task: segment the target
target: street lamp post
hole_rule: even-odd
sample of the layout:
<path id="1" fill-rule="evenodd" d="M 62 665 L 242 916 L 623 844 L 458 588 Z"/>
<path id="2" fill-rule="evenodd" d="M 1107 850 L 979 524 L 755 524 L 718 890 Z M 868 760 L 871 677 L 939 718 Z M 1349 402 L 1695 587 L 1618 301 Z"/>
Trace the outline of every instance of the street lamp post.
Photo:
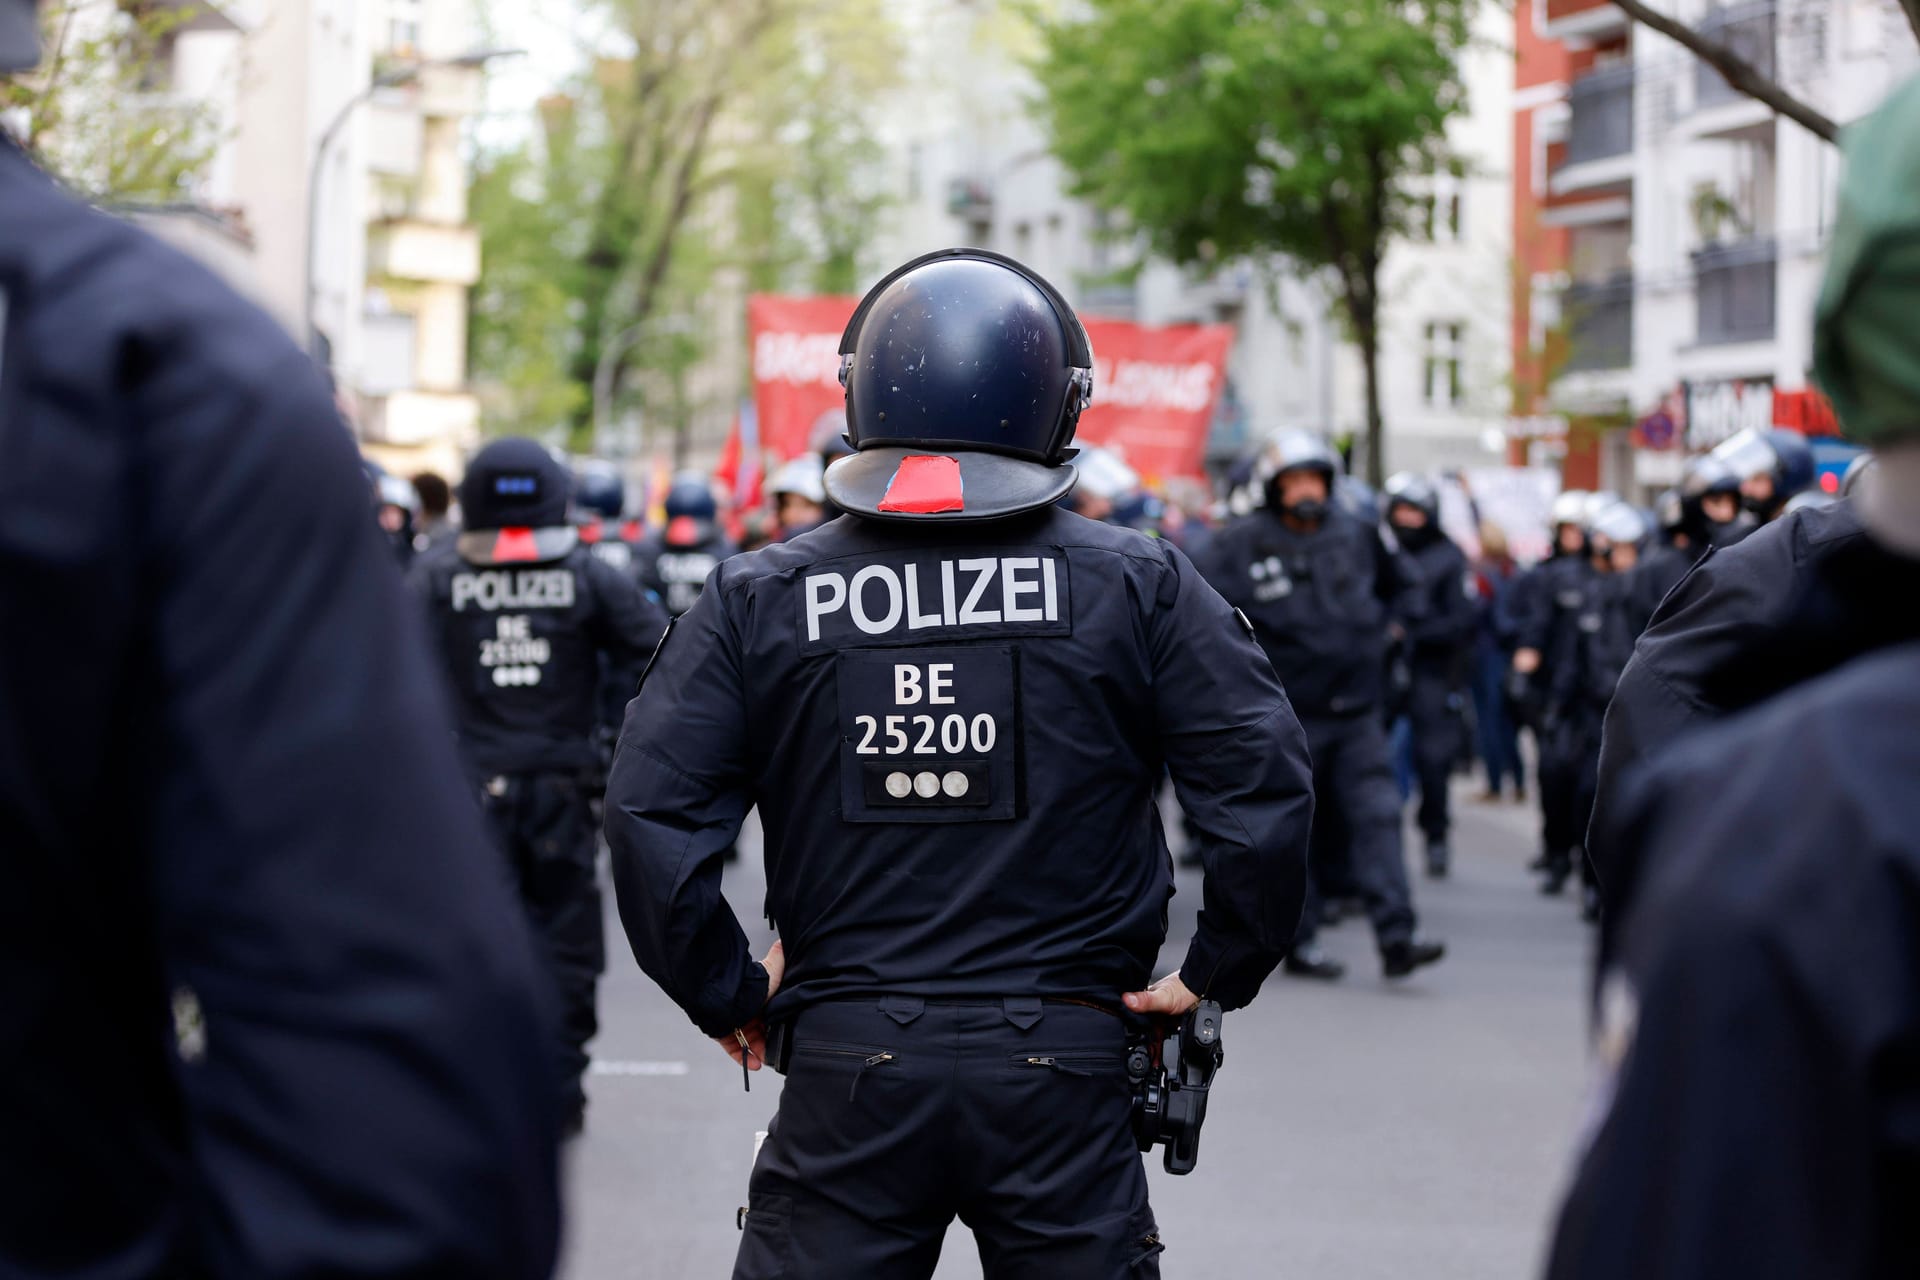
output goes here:
<path id="1" fill-rule="evenodd" d="M 453 58 L 412 62 L 393 67 L 373 77 L 369 84 L 342 104 L 319 137 L 310 166 L 307 194 L 308 198 L 304 277 L 304 317 L 308 350 L 316 360 L 321 360 L 320 338 L 315 312 L 317 293 L 317 241 L 322 171 L 327 154 L 352 114 L 381 90 L 416 83 L 427 69 L 438 67 L 478 69 L 494 59 L 517 56 L 525 51 L 517 49 L 481 49 Z"/>

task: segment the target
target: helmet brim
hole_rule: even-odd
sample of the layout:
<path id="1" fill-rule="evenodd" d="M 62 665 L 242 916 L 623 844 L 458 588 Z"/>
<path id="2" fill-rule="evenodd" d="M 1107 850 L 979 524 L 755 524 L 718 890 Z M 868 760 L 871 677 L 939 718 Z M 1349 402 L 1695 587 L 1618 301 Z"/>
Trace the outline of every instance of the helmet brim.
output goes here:
<path id="1" fill-rule="evenodd" d="M 869 518 L 916 523 L 964 523 L 1002 518 L 1041 508 L 1062 499 L 1074 486 L 1077 475 L 1072 465 L 1053 465 L 986 452 L 950 451 L 937 455 L 924 448 L 875 446 L 835 461 L 825 471 L 827 498 L 842 509 Z M 957 460 L 961 477 L 962 505 L 954 510 L 923 513 L 881 509 L 902 462 L 909 457 L 944 456 Z"/>
<path id="2" fill-rule="evenodd" d="M 456 537 L 456 548 L 460 557 L 469 564 L 484 567 L 545 563 L 562 559 L 579 544 L 578 530 L 572 526 L 554 527 L 464 530 Z"/>

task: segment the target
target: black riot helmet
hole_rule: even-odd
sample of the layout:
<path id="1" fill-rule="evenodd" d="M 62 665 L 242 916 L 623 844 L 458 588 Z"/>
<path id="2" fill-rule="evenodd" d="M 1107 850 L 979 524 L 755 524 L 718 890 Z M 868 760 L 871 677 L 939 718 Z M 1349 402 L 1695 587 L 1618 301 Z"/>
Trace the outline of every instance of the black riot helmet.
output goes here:
<path id="1" fill-rule="evenodd" d="M 567 519 L 572 486 L 568 471 L 544 446 L 526 438 L 503 438 L 487 444 L 472 459 L 458 489 L 465 529 L 455 544 L 463 558 L 474 564 L 537 562 L 561 558 L 578 543 L 578 535 Z"/>
<path id="2" fill-rule="evenodd" d="M 1384 490 L 1390 511 L 1393 505 L 1406 505 L 1423 512 L 1431 525 L 1437 524 L 1440 513 L 1440 500 L 1438 488 L 1427 477 L 1408 472 L 1401 472 L 1388 479 Z"/>
<path id="3" fill-rule="evenodd" d="M 29 70 L 37 65 L 41 56 L 38 17 L 38 0 L 0 0 L 0 75 Z"/>
<path id="4" fill-rule="evenodd" d="M 1711 453 L 1692 458 L 1687 462 L 1680 487 L 1681 507 L 1681 529 L 1697 547 L 1723 546 L 1739 540 L 1750 527 L 1751 519 L 1720 522 L 1709 519 L 1704 510 L 1704 501 L 1712 495 L 1729 495 L 1739 500 L 1741 476 L 1723 457 Z"/>
<path id="5" fill-rule="evenodd" d="M 977 249 L 950 249 L 912 260 L 880 281 L 861 302 L 842 337 L 841 378 L 846 390 L 847 441 L 856 452 L 833 463 L 826 476 L 826 494 L 836 506 L 865 516 L 894 519 L 956 521 L 991 519 L 1038 508 L 1064 497 L 1076 478 L 1066 463 L 1078 418 L 1092 396 L 1092 353 L 1084 329 L 1063 297 L 1046 280 L 1013 259 Z"/>
<path id="6" fill-rule="evenodd" d="M 603 519 L 618 520 L 625 508 L 625 481 L 618 466 L 612 462 L 590 458 L 582 461 L 575 469 L 573 500 L 576 506 Z"/>

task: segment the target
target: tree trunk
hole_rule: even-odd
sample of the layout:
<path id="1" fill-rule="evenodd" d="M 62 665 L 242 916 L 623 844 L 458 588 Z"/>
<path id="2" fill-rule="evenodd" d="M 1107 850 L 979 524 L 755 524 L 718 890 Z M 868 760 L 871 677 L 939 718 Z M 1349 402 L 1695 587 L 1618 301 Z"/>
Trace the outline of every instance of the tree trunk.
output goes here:
<path id="1" fill-rule="evenodd" d="M 1721 42 L 1706 38 L 1688 26 L 1654 10 L 1640 0 L 1614 0 L 1615 4 L 1631 19 L 1678 42 L 1720 73 L 1732 88 L 1761 102 L 1776 112 L 1794 121 L 1828 142 L 1838 143 L 1840 126 L 1816 108 L 1787 92 L 1780 84 Z M 1916 0 L 1901 0 L 1912 20 Z"/>
<path id="2" fill-rule="evenodd" d="M 1354 319 L 1356 336 L 1363 364 L 1366 410 L 1367 467 L 1365 480 L 1377 490 L 1384 484 L 1384 426 L 1381 408 L 1378 365 L 1379 353 L 1378 317 L 1369 305 L 1355 310 Z"/>

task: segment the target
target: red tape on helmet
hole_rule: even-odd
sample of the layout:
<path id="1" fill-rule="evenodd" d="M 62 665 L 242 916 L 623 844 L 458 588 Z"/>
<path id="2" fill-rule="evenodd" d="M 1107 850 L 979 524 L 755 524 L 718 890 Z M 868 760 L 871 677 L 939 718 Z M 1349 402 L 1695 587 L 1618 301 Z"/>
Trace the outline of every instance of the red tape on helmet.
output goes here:
<path id="1" fill-rule="evenodd" d="M 964 510 L 963 480 L 957 458 L 941 455 L 913 455 L 902 459 L 877 510 L 882 512 L 912 514 L 931 514 Z"/>

